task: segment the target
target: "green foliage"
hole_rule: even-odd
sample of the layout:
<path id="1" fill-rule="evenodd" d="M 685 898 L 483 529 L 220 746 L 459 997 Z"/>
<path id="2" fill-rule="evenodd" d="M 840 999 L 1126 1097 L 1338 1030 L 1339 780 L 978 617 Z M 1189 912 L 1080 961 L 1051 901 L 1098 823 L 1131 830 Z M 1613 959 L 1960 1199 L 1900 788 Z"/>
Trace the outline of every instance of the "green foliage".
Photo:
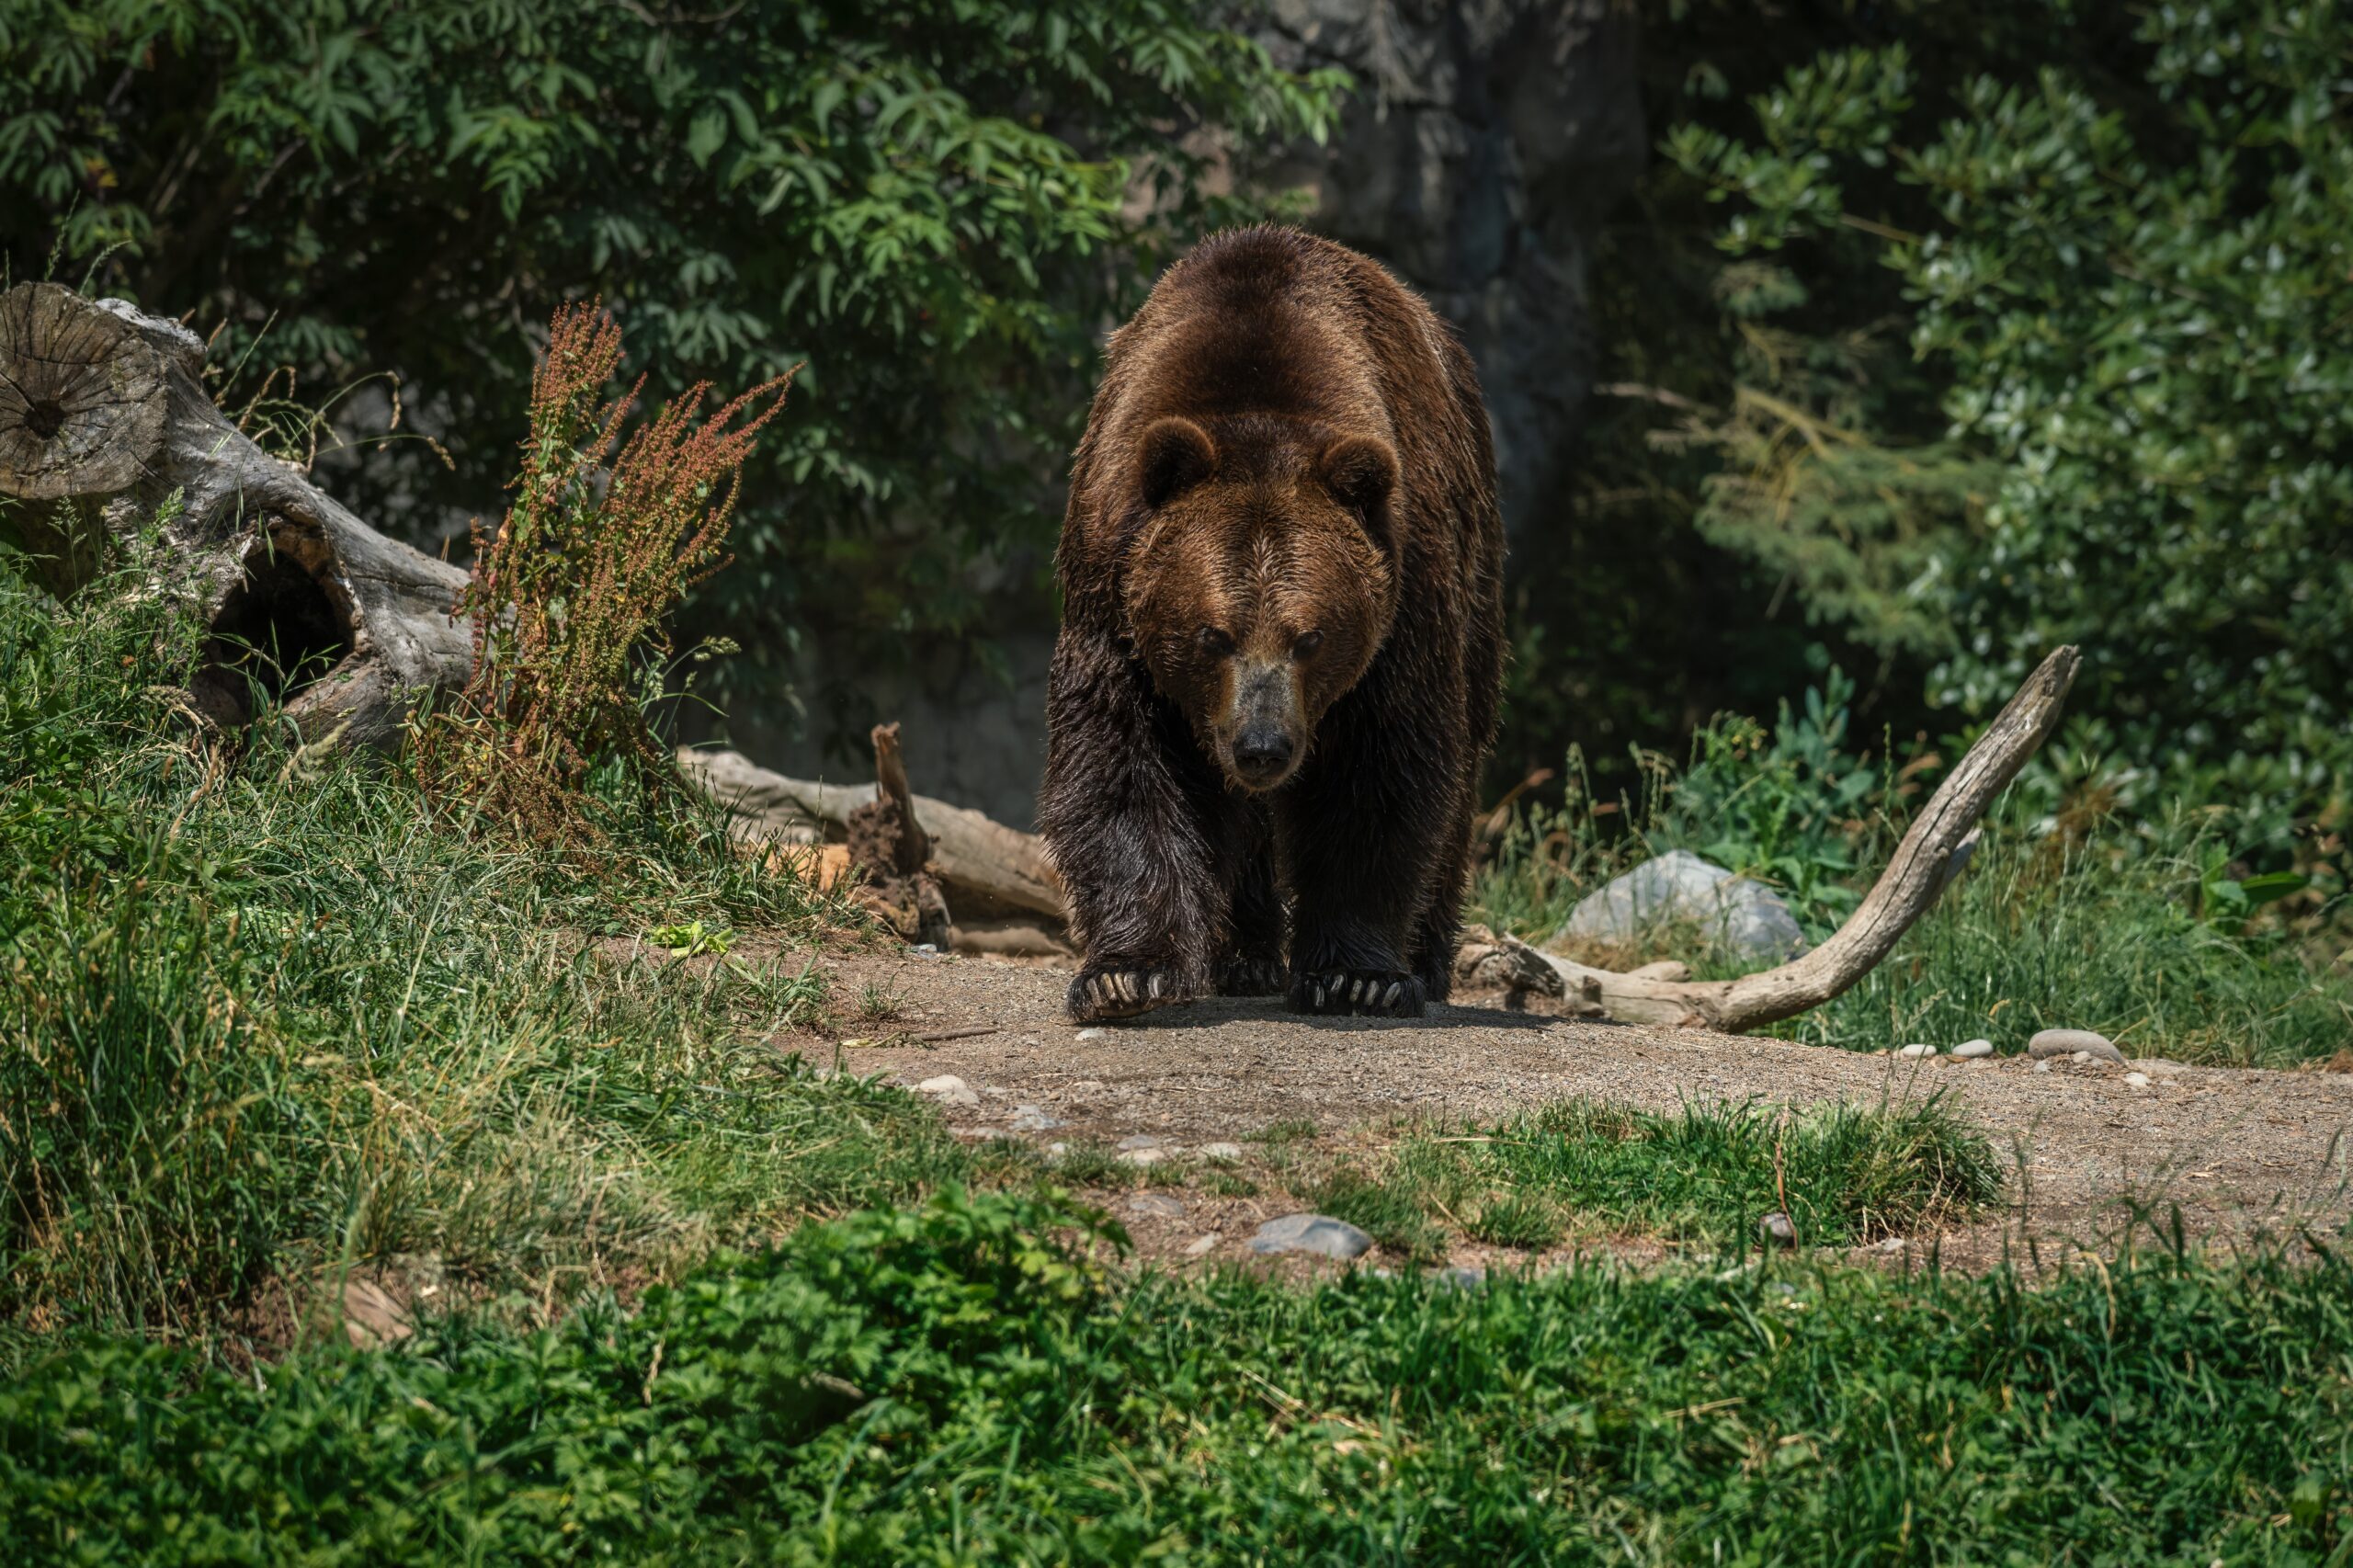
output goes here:
<path id="1" fill-rule="evenodd" d="M 1041 597 L 1059 475 L 1084 410 L 1097 335 L 1175 248 L 1204 230 L 1267 213 L 1248 177 L 1257 151 L 1330 124 L 1336 77 L 1294 78 L 1191 0 L 834 0 L 717 9 L 582 6 L 572 0 L 309 0 L 262 7 L 188 0 L 8 0 L 0 9 L 0 236 L 16 276 L 39 276 L 54 243 L 72 259 L 105 256 L 97 280 L 162 314 L 229 324 L 222 354 L 235 358 L 267 322 L 267 356 L 294 364 L 307 390 L 393 369 L 457 465 L 447 474 L 422 445 L 392 445 L 337 483 L 371 517 L 426 502 L 462 517 L 487 509 L 513 462 L 501 430 L 521 399 L 532 331 L 559 300 L 599 293 L 626 324 L 665 400 L 696 379 L 754 386 L 806 359 L 796 415 L 747 475 L 737 571 L 713 590 L 733 630 L 771 676 L 808 630 L 858 635 L 869 656 L 904 656 L 907 636 L 970 626 L 991 581 Z"/>
<path id="2" fill-rule="evenodd" d="M 2195 1062 L 2281 1068 L 2334 1059 L 2353 1039 L 2353 954 L 2301 957 L 2296 926 L 2250 919 L 2257 896 L 2290 893 L 2282 883 L 2255 877 L 2252 895 L 2227 872 L 2234 860 L 2204 820 L 2177 820 L 2152 836 L 2111 818 L 2085 824 L 2077 836 L 2036 837 L 2031 821 L 2013 811 L 1992 822 L 1966 872 L 1883 961 L 1841 997 L 1772 1031 L 1851 1049 L 1878 1050 L 1924 1040 L 1949 1046 L 1978 1036 L 2016 1051 L 2041 1028 L 2090 1028 L 2109 1036 L 2126 1052 Z"/>
<path id="3" fill-rule="evenodd" d="M 2000 1196 L 2002 1174 L 1985 1137 L 1932 1099 L 1868 1108 L 1831 1103 L 1797 1117 L 1762 1105 L 1693 1105 L 1673 1117 L 1586 1101 L 1563 1101 L 1504 1124 L 1415 1137 L 1398 1148 L 1381 1183 L 1392 1201 L 1418 1214 L 1451 1214 L 1492 1244 L 1543 1249 L 1571 1233 L 1588 1238 L 1631 1233 L 1672 1242 L 1736 1249 L 1752 1241 L 1760 1216 L 1785 1208 L 1805 1245 L 1851 1245 L 1968 1218 Z"/>
<path id="4" fill-rule="evenodd" d="M 767 1255 L 718 1259 L 626 1314 L 600 1304 L 542 1332 L 453 1320 L 390 1352 L 311 1348 L 255 1375 L 203 1371 L 172 1350 L 108 1339 L 19 1347 L 0 1394 L 0 1524 L 19 1560 L 195 1562 L 333 1554 L 340 1561 L 1197 1562 L 1580 1561 L 1825 1562 L 1937 1556 L 1972 1561 L 2318 1562 L 2353 1533 L 2353 1310 L 2344 1262 L 2143 1256 L 2045 1281 L 1775 1267 L 1639 1275 L 1588 1266 L 1467 1289 L 1361 1273 L 1304 1291 L 1237 1277 L 1112 1288 L 1074 1249 L 1101 1221 L 1051 1202 L 944 1195 L 917 1212 L 860 1216 L 801 1232 Z"/>
<path id="5" fill-rule="evenodd" d="M 2036 765 L 1987 819 L 1981 846 L 1936 906 L 1856 988 L 1773 1032 L 1855 1050 L 1883 1050 L 1922 1040 L 1950 1046 L 1979 1036 L 2018 1049 L 2040 1028 L 2096 1028 L 2132 1052 L 2194 1062 L 2281 1067 L 2334 1058 L 2353 1037 L 2353 949 L 2344 949 L 2345 888 L 2334 863 L 2279 872 L 2252 869 L 2277 821 L 2266 812 L 2165 804 L 2089 787 L 2106 775 L 2097 758 L 2063 744 Z M 1901 766 L 1849 749 L 1849 685 L 1836 672 L 1768 729 L 1738 716 L 1717 718 L 1695 735 L 1689 765 L 1679 771 L 1654 754 L 1640 755 L 1641 798 L 1597 802 L 1574 757 L 1567 802 L 1518 809 L 1474 890 L 1479 916 L 1540 942 L 1554 937 L 1580 899 L 1651 854 L 1682 846 L 1779 888 L 1811 937 L 1823 937 L 1859 903 L 1931 779 L 1937 757 L 1924 754 Z M 1708 948 L 1705 932 L 1664 929 L 1639 951 L 1597 955 L 1622 965 L 1669 955 L 1725 974 L 1751 966 Z"/>
<path id="6" fill-rule="evenodd" d="M 716 812 L 679 822 L 642 807 L 616 814 L 609 875 L 587 883 L 529 854 L 438 830 L 415 786 L 380 765 L 297 751 L 267 714 L 238 750 L 182 727 L 172 705 L 199 642 L 150 578 L 165 562 L 142 552 L 67 607 L 0 579 L 0 1318 L 15 1324 L 136 1324 L 199 1340 L 223 1333 L 261 1296 L 303 1298 L 349 1263 L 420 1256 L 471 1290 L 557 1300 L 616 1272 L 660 1272 L 720 1243 L 772 1233 L 809 1211 L 915 1192 L 968 1164 L 929 1113 L 906 1096 L 850 1076 L 820 1079 L 767 1041 L 818 1016 L 824 984 L 798 960 L 710 950 L 718 929 L 812 935 L 839 914 L 798 880 L 769 876 L 733 848 Z M 626 937 L 661 926 L 701 929 L 705 957 L 641 956 Z"/>
<path id="7" fill-rule="evenodd" d="M 2078 737 L 2221 799 L 2221 781 L 2307 819 L 2346 800 L 2353 666 L 2352 350 L 2342 329 L 2353 187 L 2353 129 L 2340 110 L 2353 16 L 2333 0 L 2226 0 L 2135 11 L 2133 37 L 2095 56 L 2037 41 L 1983 70 L 1937 71 L 1900 43 L 1825 54 L 1753 101 L 1760 141 L 1687 124 L 1667 143 L 1681 167 L 1741 204 L 1722 242 L 1742 256 L 1779 252 L 1801 275 L 1868 256 L 1889 281 L 1843 302 L 1847 331 L 1870 331 L 1887 310 L 1937 381 L 1940 430 L 1884 403 L 1804 397 L 1782 425 L 1845 424 L 1836 439 L 1791 455 L 1813 508 L 1770 510 L 1711 498 L 1717 530 L 1796 574 L 1801 591 L 1835 608 L 1865 579 L 1879 608 L 1847 616 L 1862 635 L 1897 644 L 1916 612 L 1952 629 L 1930 684 L 1934 700 L 1985 716 L 2053 643 L 2080 642 L 2086 657 L 2073 705 L 2094 721 Z M 1927 439 L 1921 474 L 1946 496 L 1943 517 L 1923 510 L 1917 536 L 1890 534 L 1836 503 L 1905 443 Z M 2080 35 L 2090 12 L 2049 6 L 2054 37 Z"/>

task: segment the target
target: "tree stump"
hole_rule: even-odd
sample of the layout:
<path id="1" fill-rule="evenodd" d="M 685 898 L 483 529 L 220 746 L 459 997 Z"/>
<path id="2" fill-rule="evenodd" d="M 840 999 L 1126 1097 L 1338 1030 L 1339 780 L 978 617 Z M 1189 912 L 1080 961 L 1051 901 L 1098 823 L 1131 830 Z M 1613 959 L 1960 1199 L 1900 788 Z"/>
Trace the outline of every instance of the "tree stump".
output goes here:
<path id="1" fill-rule="evenodd" d="M 0 295 L 0 535 L 23 553 L 13 559 L 28 576 L 62 598 L 84 590 L 120 558 L 124 545 L 161 520 L 165 585 L 188 596 L 208 633 L 189 692 L 192 707 L 214 724 L 238 728 L 275 705 L 312 741 L 342 729 L 349 740 L 395 750 L 408 712 L 426 693 L 462 685 L 473 658 L 470 632 L 449 613 L 466 574 L 379 533 L 240 432 L 212 403 L 199 381 L 205 348 L 190 331 L 119 301 L 92 301 L 59 285 L 25 284 Z"/>

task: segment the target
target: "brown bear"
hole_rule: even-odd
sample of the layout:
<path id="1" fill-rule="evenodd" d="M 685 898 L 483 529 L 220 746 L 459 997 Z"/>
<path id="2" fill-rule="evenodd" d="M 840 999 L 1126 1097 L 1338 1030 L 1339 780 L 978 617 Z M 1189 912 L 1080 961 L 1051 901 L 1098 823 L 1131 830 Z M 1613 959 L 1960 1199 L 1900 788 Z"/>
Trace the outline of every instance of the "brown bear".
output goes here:
<path id="1" fill-rule="evenodd" d="M 1085 955 L 1068 1006 L 1079 1021 L 1122 1017 L 1206 994 L 1279 994 L 1297 1012 L 1413 1015 L 1447 995 L 1468 863 L 1476 777 L 1494 729 L 1502 670 L 1501 531 L 1489 425 L 1471 359 L 1435 313 L 1380 266 L 1343 246 L 1286 227 L 1255 227 L 1208 239 L 1164 276 L 1136 316 L 1109 338 L 1106 371 L 1077 451 L 1057 562 L 1065 610 L 1050 675 L 1048 756 L 1039 819 Z"/>

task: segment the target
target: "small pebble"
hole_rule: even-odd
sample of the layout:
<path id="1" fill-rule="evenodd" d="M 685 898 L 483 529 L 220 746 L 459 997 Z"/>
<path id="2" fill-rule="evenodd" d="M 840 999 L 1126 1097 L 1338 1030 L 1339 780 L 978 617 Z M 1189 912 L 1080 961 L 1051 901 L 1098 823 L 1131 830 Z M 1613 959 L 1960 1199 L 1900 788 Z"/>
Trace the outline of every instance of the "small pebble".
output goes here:
<path id="1" fill-rule="evenodd" d="M 1763 1215 L 1758 1223 L 1759 1233 L 1768 1243 L 1783 1245 L 1795 1244 L 1796 1235 L 1792 1223 L 1784 1212 L 1775 1211 Z"/>
<path id="2" fill-rule="evenodd" d="M 1196 1152 L 1203 1158 L 1215 1161 L 1236 1161 L 1242 1158 L 1243 1151 L 1237 1143 L 1227 1142 L 1212 1142 L 1199 1145 Z"/>
<path id="3" fill-rule="evenodd" d="M 1908 1058 L 1924 1058 L 1937 1056 L 1938 1048 L 1931 1043 L 1916 1042 L 1904 1045 L 1896 1052 L 1899 1056 Z"/>
<path id="4" fill-rule="evenodd" d="M 1108 1031 L 1098 1027 L 1090 1027 L 1079 1030 L 1075 1038 L 1082 1042 L 1098 1040 L 1106 1038 Z"/>
<path id="5" fill-rule="evenodd" d="M 1957 1059 L 1972 1060 L 1990 1057 L 1995 1054 L 1995 1048 L 1991 1040 L 1980 1038 L 1969 1040 L 1954 1048 L 1951 1053 Z"/>
<path id="6" fill-rule="evenodd" d="M 1121 1150 L 1137 1150 L 1159 1148 L 1164 1146 L 1164 1141 L 1155 1135 L 1134 1134 L 1119 1140 L 1116 1147 Z"/>
<path id="7" fill-rule="evenodd" d="M 1066 1124 L 1061 1119 L 1053 1117 L 1036 1105 L 1020 1105 L 1016 1107 L 1009 1121 L 1013 1131 L 1023 1132 L 1041 1131 L 1062 1127 Z"/>
<path id="8" fill-rule="evenodd" d="M 2092 1031 L 2076 1029 L 2046 1029 L 2037 1032 L 2029 1042 L 2029 1055 L 2039 1060 L 2075 1055 L 2084 1051 L 2095 1058 L 2119 1062 L 2124 1060 L 2120 1052 L 2107 1038 Z"/>
<path id="9" fill-rule="evenodd" d="M 1132 1196 L 1126 1206 L 1131 1213 L 1164 1218 L 1180 1218 L 1186 1210 L 1181 1200 L 1168 1194 L 1149 1192 Z"/>
<path id="10" fill-rule="evenodd" d="M 2050 1061 L 2036 1061 L 2033 1064 L 2033 1071 L 2040 1074 L 2047 1074 L 2052 1070 Z"/>
<path id="11" fill-rule="evenodd" d="M 2123 1080 L 2128 1085 L 2139 1088 L 2144 1088 L 2150 1085 L 2151 1080 L 2146 1074 L 2136 1071 L 2126 1074 Z"/>
<path id="12" fill-rule="evenodd" d="M 980 1097 L 961 1077 L 950 1074 L 937 1076 L 924 1081 L 916 1085 L 917 1091 L 931 1096 L 944 1104 L 963 1107 L 977 1107 Z"/>
<path id="13" fill-rule="evenodd" d="M 1345 1221 L 1320 1214 L 1296 1213 L 1262 1223 L 1247 1244 L 1253 1252 L 1263 1254 L 1305 1253 L 1344 1260 L 1358 1258 L 1372 1247 L 1372 1239 L 1367 1233 Z"/>
<path id="14" fill-rule="evenodd" d="M 1186 1256 L 1196 1257 L 1202 1256 L 1215 1248 L 1221 1240 L 1220 1236 L 1214 1233 L 1209 1233 L 1198 1237 L 1184 1249 Z"/>

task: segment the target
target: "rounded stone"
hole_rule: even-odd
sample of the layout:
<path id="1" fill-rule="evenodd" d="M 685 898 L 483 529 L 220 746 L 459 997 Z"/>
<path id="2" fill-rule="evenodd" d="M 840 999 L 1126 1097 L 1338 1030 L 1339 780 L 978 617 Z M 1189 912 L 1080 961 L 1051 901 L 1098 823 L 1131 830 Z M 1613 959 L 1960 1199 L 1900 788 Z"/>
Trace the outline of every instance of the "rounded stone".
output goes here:
<path id="1" fill-rule="evenodd" d="M 1137 1215 L 1162 1218 L 1178 1218 L 1185 1213 L 1185 1206 L 1181 1200 L 1169 1194 L 1148 1192 L 1132 1196 L 1126 1204 L 1129 1211 Z"/>
<path id="2" fill-rule="evenodd" d="M 2036 1033 L 2029 1041 L 2029 1055 L 2040 1061 L 2087 1052 L 2094 1058 L 2118 1062 L 2124 1062 L 2121 1053 L 2107 1038 L 2093 1031 L 2078 1029 L 2045 1029 Z"/>
<path id="3" fill-rule="evenodd" d="M 917 1091 L 931 1096 L 944 1104 L 963 1107 L 977 1107 L 980 1097 L 961 1077 L 949 1074 L 926 1079 L 916 1085 Z"/>
<path id="4" fill-rule="evenodd" d="M 1239 1161 L 1243 1155 L 1243 1150 L 1238 1143 L 1222 1141 L 1207 1142 L 1199 1146 L 1197 1152 L 1200 1157 L 1213 1161 Z"/>
<path id="5" fill-rule="evenodd" d="M 1991 1040 L 1980 1038 L 1972 1040 L 1955 1047 L 1950 1054 L 1957 1059 L 1972 1060 L 1990 1057 L 1995 1055 L 1995 1048 Z"/>
<path id="6" fill-rule="evenodd" d="M 1251 1251 L 1264 1255 L 1303 1253 L 1344 1260 L 1358 1258 L 1374 1245 L 1370 1234 L 1355 1226 L 1331 1217 L 1308 1213 L 1294 1213 L 1262 1223 L 1247 1244 Z"/>
<path id="7" fill-rule="evenodd" d="M 1793 1225 L 1785 1212 L 1774 1211 L 1763 1216 L 1758 1222 L 1758 1233 L 1768 1244 L 1782 1245 L 1793 1245 L 1797 1240 Z"/>
<path id="8" fill-rule="evenodd" d="M 1904 1045 L 1896 1052 L 1899 1056 L 1908 1058 L 1924 1058 L 1937 1056 L 1938 1048 L 1931 1043 L 1916 1042 Z"/>

